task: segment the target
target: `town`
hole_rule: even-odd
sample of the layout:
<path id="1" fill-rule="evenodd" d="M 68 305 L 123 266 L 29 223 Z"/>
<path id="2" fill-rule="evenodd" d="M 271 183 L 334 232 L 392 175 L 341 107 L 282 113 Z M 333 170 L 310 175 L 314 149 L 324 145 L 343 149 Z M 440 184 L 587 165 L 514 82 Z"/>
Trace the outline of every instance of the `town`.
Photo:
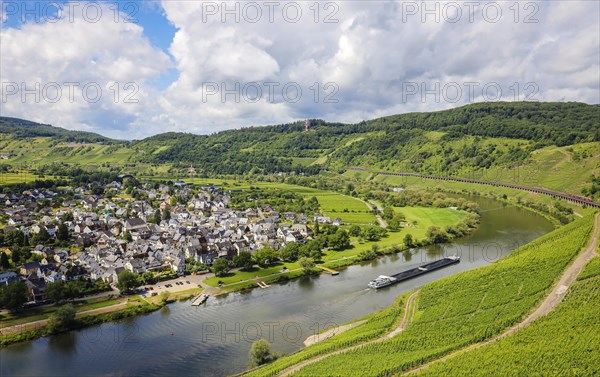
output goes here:
<path id="1" fill-rule="evenodd" d="M 225 270 L 234 265 L 234 259 L 241 255 L 254 255 L 261 249 L 265 251 L 265 258 L 277 258 L 273 252 L 292 243 L 301 244 L 313 237 L 313 230 L 306 224 L 313 221 L 323 224 L 341 225 L 341 219 L 313 214 L 290 212 L 280 213 L 268 204 L 237 210 L 230 208 L 231 194 L 215 185 L 206 185 L 198 189 L 181 181 L 165 183 L 139 183 L 131 176 L 102 185 L 97 182 L 75 187 L 29 189 L 20 193 L 0 193 L 1 215 L 6 224 L 1 235 L 3 270 L 14 270 L 0 274 L 0 285 L 23 281 L 27 288 L 27 305 L 49 303 L 58 299 L 120 288 L 127 288 L 204 272 L 218 259 L 226 260 Z M 45 289 L 53 283 L 70 281 L 85 282 L 84 286 L 63 297 Z M 136 278 L 134 283 L 119 284 L 119 278 L 133 274 Z M 306 208 L 318 208 L 318 204 Z"/>

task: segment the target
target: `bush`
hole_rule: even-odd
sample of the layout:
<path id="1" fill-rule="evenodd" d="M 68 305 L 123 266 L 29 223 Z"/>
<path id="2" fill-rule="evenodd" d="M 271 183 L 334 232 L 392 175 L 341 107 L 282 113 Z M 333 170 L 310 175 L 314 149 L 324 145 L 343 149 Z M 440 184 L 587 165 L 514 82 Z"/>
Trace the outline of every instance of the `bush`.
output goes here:
<path id="1" fill-rule="evenodd" d="M 48 331 L 53 334 L 69 330 L 71 328 L 75 325 L 76 321 L 75 320 L 76 311 L 72 304 L 68 304 L 58 308 L 50 317 L 48 323 Z"/>

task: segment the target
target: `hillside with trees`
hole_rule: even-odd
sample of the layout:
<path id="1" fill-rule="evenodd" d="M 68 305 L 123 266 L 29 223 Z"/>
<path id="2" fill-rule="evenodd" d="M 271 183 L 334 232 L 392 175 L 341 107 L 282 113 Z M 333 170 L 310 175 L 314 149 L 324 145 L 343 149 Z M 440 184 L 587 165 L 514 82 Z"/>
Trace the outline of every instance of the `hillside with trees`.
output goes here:
<path id="1" fill-rule="evenodd" d="M 41 166 L 54 162 L 106 167 L 119 174 L 123 170 L 139 173 L 141 166 L 151 166 L 146 175 L 155 175 L 160 166 L 166 166 L 170 176 L 186 176 L 190 165 L 194 166 L 198 176 L 289 173 L 312 175 L 325 171 L 339 173 L 352 166 L 391 171 L 404 171 L 440 175 L 468 176 L 476 172 L 496 172 L 500 179 L 509 179 L 500 171 L 536 164 L 537 172 L 526 172 L 529 176 L 540 174 L 540 186 L 595 197 L 598 193 L 600 130 L 600 106 L 576 103 L 500 102 L 474 104 L 443 111 L 394 115 L 352 124 L 332 123 L 317 119 L 292 123 L 271 126 L 242 128 L 205 135 L 171 132 L 128 142 L 116 141 L 94 134 L 63 129 L 10 118 L 0 118 L 0 149 L 7 154 L 6 165 Z M 545 182 L 542 171 L 557 171 L 558 178 Z M 559 187 L 558 181 L 573 181 L 572 187 Z"/>

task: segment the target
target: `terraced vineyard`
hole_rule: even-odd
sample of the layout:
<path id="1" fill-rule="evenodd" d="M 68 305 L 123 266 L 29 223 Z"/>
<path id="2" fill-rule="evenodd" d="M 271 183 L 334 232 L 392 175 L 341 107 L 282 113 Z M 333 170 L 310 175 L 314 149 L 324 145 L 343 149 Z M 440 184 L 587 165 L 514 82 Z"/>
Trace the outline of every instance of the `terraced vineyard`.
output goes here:
<path id="1" fill-rule="evenodd" d="M 411 292 L 408 292 L 398 297 L 390 307 L 382 311 L 370 315 L 362 319 L 367 321 L 365 323 L 333 337 L 315 344 L 301 351 L 287 357 L 278 360 L 273 363 L 249 373 L 250 376 L 274 376 L 285 369 L 299 362 L 340 349 L 346 348 L 350 346 L 374 339 L 391 330 L 403 314 L 403 309 L 407 298 Z"/>
<path id="2" fill-rule="evenodd" d="M 344 375 L 383 376 L 393 375 L 468 345 L 488 339 L 519 321 L 540 301 L 557 277 L 586 243 L 593 226 L 594 216 L 587 216 L 516 250 L 509 256 L 488 266 L 439 280 L 422 287 L 415 320 L 406 330 L 390 340 L 369 344 L 358 349 L 329 357 L 301 369 L 296 375 L 309 376 Z M 253 375 L 275 375 L 274 365 L 260 370 Z M 358 326 L 352 331 L 359 332 L 362 326 Z M 358 343 L 362 340 L 357 337 L 354 343 Z M 277 363 L 286 363 L 284 359 Z M 309 347 L 305 352 L 311 352 Z"/>
<path id="3" fill-rule="evenodd" d="M 489 376 L 493 370 L 493 375 L 531 375 L 536 373 L 548 375 L 569 375 L 592 376 L 600 373 L 600 320 L 600 307 L 600 257 L 595 257 L 581 274 L 581 279 L 572 286 L 564 301 L 553 312 L 513 335 L 493 344 L 464 354 L 445 362 L 435 365 L 419 374 L 425 376 Z"/>

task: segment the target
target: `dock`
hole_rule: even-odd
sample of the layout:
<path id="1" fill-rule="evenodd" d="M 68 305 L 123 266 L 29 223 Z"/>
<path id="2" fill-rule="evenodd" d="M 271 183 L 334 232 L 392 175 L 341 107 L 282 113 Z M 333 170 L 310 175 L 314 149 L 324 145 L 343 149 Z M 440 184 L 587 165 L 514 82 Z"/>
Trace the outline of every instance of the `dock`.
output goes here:
<path id="1" fill-rule="evenodd" d="M 271 286 L 269 285 L 268 285 L 261 280 L 257 279 L 255 281 L 257 285 L 261 288 L 265 289 Z"/>
<path id="2" fill-rule="evenodd" d="M 201 294 L 193 299 L 192 304 L 192 306 L 198 306 L 206 302 L 209 296 L 205 294 Z"/>
<path id="3" fill-rule="evenodd" d="M 317 267 L 323 270 L 324 272 L 329 274 L 333 276 L 337 275 L 340 273 L 337 271 L 324 266 L 318 265 Z"/>

